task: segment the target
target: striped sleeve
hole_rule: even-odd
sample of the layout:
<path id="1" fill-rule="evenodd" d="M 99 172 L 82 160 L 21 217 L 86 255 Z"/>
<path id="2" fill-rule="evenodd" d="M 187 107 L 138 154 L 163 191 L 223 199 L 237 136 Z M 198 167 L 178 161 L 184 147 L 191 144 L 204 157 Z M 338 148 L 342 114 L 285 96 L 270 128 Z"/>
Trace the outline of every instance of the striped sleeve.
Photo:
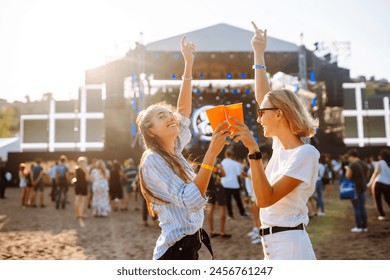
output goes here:
<path id="1" fill-rule="evenodd" d="M 145 158 L 142 169 L 142 174 L 145 182 L 150 191 L 157 197 L 163 200 L 181 207 L 189 209 L 191 211 L 198 211 L 203 207 L 206 201 L 205 197 L 202 196 L 197 186 L 193 182 L 185 183 L 181 178 L 176 175 L 164 160 L 158 155 L 152 154 L 154 155 L 149 155 Z"/>
<path id="2" fill-rule="evenodd" d="M 191 123 L 190 119 L 181 115 L 180 124 L 179 122 L 180 128 L 180 132 L 178 138 L 177 147 L 179 152 L 182 152 L 184 148 L 191 140 L 191 132 L 189 128 L 189 127 Z"/>

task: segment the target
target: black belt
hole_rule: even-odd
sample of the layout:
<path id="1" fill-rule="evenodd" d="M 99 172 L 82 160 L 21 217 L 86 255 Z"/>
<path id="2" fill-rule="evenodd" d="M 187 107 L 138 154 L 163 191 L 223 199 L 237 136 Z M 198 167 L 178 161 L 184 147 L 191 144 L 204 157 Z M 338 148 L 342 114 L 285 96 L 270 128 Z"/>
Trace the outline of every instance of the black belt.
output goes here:
<path id="1" fill-rule="evenodd" d="M 259 234 L 260 236 L 264 236 L 270 234 L 271 232 L 271 228 L 273 234 L 275 233 L 292 230 L 304 230 L 304 225 L 302 224 L 297 225 L 299 226 L 293 227 L 279 227 L 277 226 L 269 228 L 264 228 L 266 229 L 259 228 Z"/>

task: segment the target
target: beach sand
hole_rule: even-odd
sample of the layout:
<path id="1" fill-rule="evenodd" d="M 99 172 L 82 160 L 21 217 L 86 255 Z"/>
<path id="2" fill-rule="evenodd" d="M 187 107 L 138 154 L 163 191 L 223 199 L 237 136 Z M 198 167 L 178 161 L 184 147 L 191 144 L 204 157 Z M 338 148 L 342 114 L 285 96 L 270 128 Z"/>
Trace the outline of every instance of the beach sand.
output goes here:
<path id="1" fill-rule="evenodd" d="M 149 219 L 149 227 L 144 226 L 140 210 L 136 211 L 131 204 L 129 211 L 111 212 L 110 216 L 105 218 L 93 218 L 89 208 L 87 212 L 88 218 L 84 219 L 84 226 L 75 217 L 73 201 L 74 197 L 74 188 L 69 188 L 67 210 L 56 210 L 49 198 L 49 188 L 45 189 L 46 208 L 21 208 L 20 203 L 20 190 L 16 188 L 8 188 L 6 193 L 7 199 L 0 200 L 0 260 L 8 260 L 82 260 L 86 259 L 109 260 L 142 260 L 151 259 L 154 246 L 160 232 L 160 228 Z M 367 198 L 367 205 L 369 220 L 369 233 L 351 233 L 349 229 L 354 226 L 353 220 L 352 207 L 347 208 L 349 212 L 327 239 L 312 244 L 318 259 L 390 259 L 390 220 L 378 221 L 371 198 Z M 240 217 L 234 202 L 233 207 L 237 217 L 226 222 L 226 232 L 232 234 L 232 239 L 212 238 L 212 245 L 216 259 L 225 259 L 230 260 L 263 259 L 262 245 L 252 245 L 250 238 L 246 236 L 253 226 L 250 217 Z M 207 250 L 203 245 L 200 254 L 200 259 L 211 259 Z M 313 219 L 332 219 L 331 215 L 324 217 L 316 217 Z M 314 222 L 307 227 L 310 235 L 312 227 L 316 226 Z M 215 228 L 218 228 L 218 219 L 215 215 Z M 208 230 L 206 221 L 203 227 Z"/>

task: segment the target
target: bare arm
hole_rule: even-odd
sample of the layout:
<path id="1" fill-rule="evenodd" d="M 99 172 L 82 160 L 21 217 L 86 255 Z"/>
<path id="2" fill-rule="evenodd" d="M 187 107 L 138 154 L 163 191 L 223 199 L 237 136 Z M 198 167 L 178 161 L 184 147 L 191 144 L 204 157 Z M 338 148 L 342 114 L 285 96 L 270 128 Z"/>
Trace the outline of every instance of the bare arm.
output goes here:
<path id="1" fill-rule="evenodd" d="M 254 29 L 255 34 L 251 41 L 254 52 L 254 65 L 261 65 L 265 66 L 265 60 L 264 56 L 267 40 L 267 30 L 262 30 L 257 28 L 256 23 L 252 22 Z M 264 98 L 265 94 L 271 90 L 267 76 L 266 69 L 255 69 L 255 97 L 258 104 L 260 106 Z"/>
<path id="2" fill-rule="evenodd" d="M 367 187 L 371 187 L 374 182 L 375 178 L 379 175 L 381 170 L 380 169 L 380 165 L 378 161 L 377 165 L 376 165 L 373 173 L 368 184 L 367 183 Z"/>
<path id="3" fill-rule="evenodd" d="M 191 113 L 192 109 L 192 87 L 191 83 L 192 75 L 192 70 L 194 58 L 194 53 L 196 50 L 195 46 L 192 42 L 188 43 L 186 41 L 186 37 L 184 36 L 181 42 L 181 50 L 185 63 L 182 85 L 181 86 L 177 104 L 177 108 L 179 113 L 184 116 L 189 117 Z"/>
<path id="4" fill-rule="evenodd" d="M 225 137 L 230 133 L 227 129 L 221 129 L 226 126 L 226 122 L 221 122 L 216 128 L 213 133 L 212 139 L 210 143 L 209 147 L 204 157 L 203 162 L 204 164 L 208 165 L 211 170 L 206 169 L 201 167 L 197 175 L 194 180 L 194 182 L 197 186 L 201 194 L 205 195 L 213 169 L 213 166 L 216 158 L 219 154 L 223 148 L 228 142 Z"/>
<path id="5" fill-rule="evenodd" d="M 252 177 L 251 179 L 254 192 L 256 198 L 257 206 L 262 208 L 267 207 L 272 205 L 284 197 L 298 186 L 302 181 L 285 175 L 280 179 L 271 185 L 266 176 L 262 160 L 249 160 Z M 234 136 L 235 142 L 241 141 L 249 149 L 249 155 L 260 150 L 257 143 L 247 126 L 240 120 L 232 117 L 232 120 L 236 123 L 230 126 L 236 129 Z"/>

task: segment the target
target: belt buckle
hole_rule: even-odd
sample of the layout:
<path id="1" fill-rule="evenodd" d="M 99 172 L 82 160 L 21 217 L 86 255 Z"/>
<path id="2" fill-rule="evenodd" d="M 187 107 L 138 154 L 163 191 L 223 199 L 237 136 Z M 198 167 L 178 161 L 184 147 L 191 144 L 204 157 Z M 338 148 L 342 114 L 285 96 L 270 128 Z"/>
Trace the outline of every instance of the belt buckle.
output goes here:
<path id="1" fill-rule="evenodd" d="M 259 229 L 259 236 L 264 237 L 264 229 L 260 228 Z"/>

